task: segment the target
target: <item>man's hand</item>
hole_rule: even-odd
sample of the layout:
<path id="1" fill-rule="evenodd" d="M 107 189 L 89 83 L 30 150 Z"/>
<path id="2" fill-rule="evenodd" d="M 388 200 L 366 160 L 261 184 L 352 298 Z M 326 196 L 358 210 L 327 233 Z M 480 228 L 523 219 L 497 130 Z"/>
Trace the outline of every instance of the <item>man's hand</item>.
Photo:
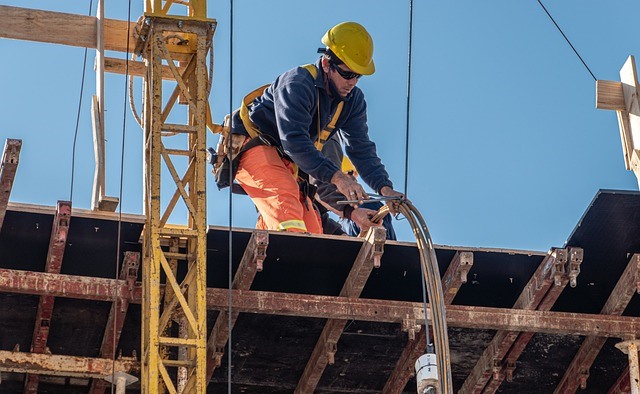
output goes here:
<path id="1" fill-rule="evenodd" d="M 398 192 L 394 190 L 389 186 L 385 186 L 380 189 L 380 194 L 387 197 L 400 197 L 396 200 L 387 200 L 387 204 L 392 215 L 397 215 L 399 207 L 399 202 L 406 199 L 406 196 L 402 193 Z"/>
<path id="2" fill-rule="evenodd" d="M 339 192 L 345 196 L 347 200 L 364 200 L 369 198 L 363 187 L 356 182 L 353 176 L 347 175 L 340 171 L 335 172 L 331 179 L 331 183 L 333 183 L 337 188 Z M 357 204 L 354 204 L 354 208 L 357 208 Z"/>
<path id="3" fill-rule="evenodd" d="M 375 215 L 377 211 L 369 209 L 363 208 L 355 208 L 351 214 L 351 219 L 355 224 L 359 226 L 362 232 L 368 231 L 370 227 L 380 225 L 371 221 L 371 217 Z"/>

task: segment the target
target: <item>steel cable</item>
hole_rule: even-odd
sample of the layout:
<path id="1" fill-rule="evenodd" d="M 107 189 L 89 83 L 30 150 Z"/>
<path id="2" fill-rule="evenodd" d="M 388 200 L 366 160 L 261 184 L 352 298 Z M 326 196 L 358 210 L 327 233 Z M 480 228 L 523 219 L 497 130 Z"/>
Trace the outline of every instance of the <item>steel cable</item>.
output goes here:
<path id="1" fill-rule="evenodd" d="M 423 290 L 423 300 L 425 319 L 425 333 L 427 346 L 430 343 L 428 322 L 427 301 L 424 297 L 424 286 L 426 285 L 432 318 L 431 323 L 434 333 L 438 373 L 441 393 L 448 394 L 453 393 L 453 389 L 450 365 L 450 354 L 448 342 L 448 334 L 446 320 L 446 313 L 440 273 L 435 252 L 428 228 L 421 214 L 409 200 L 404 200 L 398 203 L 398 211 L 407 218 L 415 236 L 420 255 Z M 389 207 L 385 204 L 370 220 L 379 223 L 390 212 Z"/>
<path id="2" fill-rule="evenodd" d="M 424 275 L 431 309 L 432 323 L 434 333 L 436 356 L 438 360 L 437 366 L 440 386 L 440 391 L 445 394 L 453 393 L 453 389 L 450 366 L 450 358 L 444 299 L 437 260 L 429 232 L 425 222 L 420 214 L 410 201 L 404 200 L 398 204 L 399 211 L 408 219 L 415 236 L 420 254 L 421 264 L 426 275 Z"/>

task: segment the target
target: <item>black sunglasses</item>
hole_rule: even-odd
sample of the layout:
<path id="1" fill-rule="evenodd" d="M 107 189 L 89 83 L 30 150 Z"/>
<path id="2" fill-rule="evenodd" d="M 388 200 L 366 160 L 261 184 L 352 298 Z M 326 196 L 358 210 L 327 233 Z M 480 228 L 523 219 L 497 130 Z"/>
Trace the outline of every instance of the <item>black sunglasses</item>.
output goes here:
<path id="1" fill-rule="evenodd" d="M 354 72 L 348 71 L 346 71 L 342 69 L 335 64 L 334 63 L 330 63 L 330 67 L 338 73 L 342 78 L 346 80 L 350 80 L 354 78 L 358 79 L 363 75 Z"/>

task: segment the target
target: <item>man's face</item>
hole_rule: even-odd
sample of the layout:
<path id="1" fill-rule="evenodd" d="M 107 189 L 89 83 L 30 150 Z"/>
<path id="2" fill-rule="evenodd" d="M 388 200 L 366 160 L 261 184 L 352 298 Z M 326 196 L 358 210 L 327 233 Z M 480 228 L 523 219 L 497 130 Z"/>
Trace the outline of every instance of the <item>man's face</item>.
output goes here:
<path id="1" fill-rule="evenodd" d="M 325 59 L 323 59 L 323 68 L 327 74 L 328 78 L 333 82 L 338 92 L 342 98 L 346 98 L 346 97 L 356 85 L 359 79 L 360 75 L 355 73 L 344 64 L 336 65 L 331 63 Z"/>

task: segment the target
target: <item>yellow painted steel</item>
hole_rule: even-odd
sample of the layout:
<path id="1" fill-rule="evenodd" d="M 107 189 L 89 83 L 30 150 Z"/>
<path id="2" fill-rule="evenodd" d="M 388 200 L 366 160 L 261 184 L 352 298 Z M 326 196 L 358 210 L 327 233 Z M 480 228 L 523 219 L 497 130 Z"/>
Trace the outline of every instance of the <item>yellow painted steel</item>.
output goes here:
<path id="1" fill-rule="evenodd" d="M 195 20 L 206 20 L 206 0 L 146 0 L 144 11 L 146 16 L 171 16 L 170 11 L 174 5 L 187 7 L 188 11 L 188 17 Z"/>
<path id="2" fill-rule="evenodd" d="M 212 49 L 212 38 L 216 23 L 186 19 L 178 24 L 174 18 L 148 15 L 144 22 L 146 34 L 142 56 L 146 59 L 147 69 L 144 85 L 144 180 L 146 222 L 143 235 L 142 361 L 142 392 L 146 394 L 171 393 L 206 393 L 206 229 L 206 142 L 208 74 L 206 61 L 208 52 Z M 174 65 L 174 53 L 167 38 L 187 33 L 192 41 L 195 36 L 194 50 L 186 62 L 194 64 L 180 75 Z M 166 132 L 165 121 L 173 111 L 178 95 L 187 103 L 188 115 L 184 124 L 178 124 L 172 119 L 171 132 Z M 172 99 L 163 99 L 164 94 L 161 69 L 168 64 L 176 79 L 175 89 L 168 94 Z M 166 223 L 178 206 L 187 213 L 186 225 L 177 226 Z M 169 172 L 168 184 L 176 189 L 172 196 L 164 202 L 161 191 L 168 187 L 162 183 L 162 172 Z M 156 10 L 171 7 L 170 1 L 146 0 L 146 7 L 152 7 Z M 165 149 L 165 142 L 170 140 L 184 145 L 180 152 Z M 181 264 L 186 267 L 186 274 L 178 276 L 176 267 Z M 194 14 L 204 11 L 204 1 L 193 10 Z M 166 300 L 161 295 L 161 281 L 165 284 Z M 180 330 L 171 330 L 172 323 L 180 326 Z"/>

